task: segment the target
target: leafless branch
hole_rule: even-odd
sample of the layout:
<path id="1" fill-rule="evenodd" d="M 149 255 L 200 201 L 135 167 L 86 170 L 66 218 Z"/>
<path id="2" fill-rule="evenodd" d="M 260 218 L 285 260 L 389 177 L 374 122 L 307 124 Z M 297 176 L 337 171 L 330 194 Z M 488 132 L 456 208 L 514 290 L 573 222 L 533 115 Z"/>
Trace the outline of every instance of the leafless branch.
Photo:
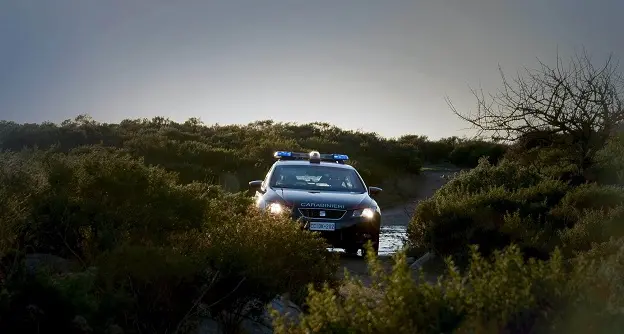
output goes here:
<path id="1" fill-rule="evenodd" d="M 524 68 L 512 78 L 508 77 L 499 66 L 502 83 L 501 89 L 496 94 L 485 94 L 482 89 L 470 89 L 477 102 L 476 110 L 471 113 L 461 113 L 447 97 L 447 103 L 452 111 L 460 118 L 467 122 L 480 134 L 488 134 L 494 141 L 513 142 L 530 134 L 541 133 L 566 137 L 574 148 L 580 162 L 591 160 L 598 149 L 603 146 L 607 138 L 624 120 L 624 81 L 617 64 L 610 55 L 601 66 L 595 66 L 586 51 L 571 58 L 566 65 L 558 54 L 555 66 L 550 66 L 538 59 L 539 65 L 537 69 Z"/>

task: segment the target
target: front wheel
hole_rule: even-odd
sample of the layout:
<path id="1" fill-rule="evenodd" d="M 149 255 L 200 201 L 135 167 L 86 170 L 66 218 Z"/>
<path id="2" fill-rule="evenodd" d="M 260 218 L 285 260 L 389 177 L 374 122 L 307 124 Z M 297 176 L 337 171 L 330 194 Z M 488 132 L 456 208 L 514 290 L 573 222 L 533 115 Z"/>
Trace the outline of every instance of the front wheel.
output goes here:
<path id="1" fill-rule="evenodd" d="M 357 255 L 358 247 L 356 246 L 354 247 L 348 247 L 344 248 L 346 254 L 351 255 Z"/>

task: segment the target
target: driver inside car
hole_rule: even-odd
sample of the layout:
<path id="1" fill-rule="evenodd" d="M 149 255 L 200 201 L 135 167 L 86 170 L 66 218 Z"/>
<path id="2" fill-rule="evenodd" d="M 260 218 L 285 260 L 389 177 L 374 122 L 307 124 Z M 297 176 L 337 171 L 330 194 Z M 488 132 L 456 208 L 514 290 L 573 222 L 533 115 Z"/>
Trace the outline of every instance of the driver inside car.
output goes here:
<path id="1" fill-rule="evenodd" d="M 344 188 L 343 184 L 343 180 L 339 178 L 330 178 L 328 182 L 327 182 L 331 188 L 335 189 L 338 188 Z"/>

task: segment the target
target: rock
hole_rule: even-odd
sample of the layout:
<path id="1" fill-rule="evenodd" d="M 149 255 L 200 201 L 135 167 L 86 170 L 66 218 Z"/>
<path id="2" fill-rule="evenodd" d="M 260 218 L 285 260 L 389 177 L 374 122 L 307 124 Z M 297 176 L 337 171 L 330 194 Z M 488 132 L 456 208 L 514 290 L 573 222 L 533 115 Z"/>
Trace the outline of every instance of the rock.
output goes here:
<path id="1" fill-rule="evenodd" d="M 92 333 L 93 331 L 91 327 L 89 325 L 87 321 L 83 316 L 78 315 L 76 315 L 72 322 L 75 329 L 80 333 Z"/>
<path id="2" fill-rule="evenodd" d="M 291 321 L 296 322 L 298 321 L 300 315 L 303 311 L 286 296 L 277 296 L 270 302 L 269 306 L 264 309 L 262 314 L 256 321 L 249 320 L 244 322 L 243 327 L 246 330 L 250 333 L 259 334 L 272 333 L 272 319 L 269 308 L 274 309 L 282 315 L 286 315 Z"/>
<path id="3" fill-rule="evenodd" d="M 256 319 L 248 318 L 244 319 L 241 324 L 241 328 L 245 333 L 256 334 L 268 334 L 273 333 L 272 324 L 272 318 L 268 307 L 265 307 L 262 313 Z M 287 315 L 290 319 L 296 322 L 302 312 L 300 308 L 286 297 L 282 296 L 276 296 L 269 304 L 271 308 L 283 315 Z M 210 318 L 205 318 L 200 321 L 198 328 L 198 333 L 203 334 L 219 334 L 223 332 L 217 321 Z"/>
<path id="4" fill-rule="evenodd" d="M 273 308 L 277 310 L 280 314 L 285 315 L 283 314 L 288 314 L 292 317 L 296 318 L 297 316 L 303 312 L 300 308 L 286 297 L 280 296 L 276 296 L 270 304 Z M 265 312 L 266 314 L 266 309 Z"/>

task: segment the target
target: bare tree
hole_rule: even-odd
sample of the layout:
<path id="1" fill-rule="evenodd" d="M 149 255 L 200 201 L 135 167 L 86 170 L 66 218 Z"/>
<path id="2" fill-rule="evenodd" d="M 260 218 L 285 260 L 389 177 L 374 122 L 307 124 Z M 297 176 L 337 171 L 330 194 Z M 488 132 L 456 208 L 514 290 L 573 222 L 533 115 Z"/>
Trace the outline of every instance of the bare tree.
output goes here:
<path id="1" fill-rule="evenodd" d="M 536 132 L 554 137 L 565 138 L 565 146 L 582 171 L 591 165 L 596 152 L 603 147 L 610 134 L 624 121 L 624 79 L 618 71 L 618 65 L 610 56 L 601 67 L 595 67 L 586 52 L 571 58 L 566 67 L 558 55 L 555 67 L 546 65 L 541 60 L 539 69 L 531 70 L 526 68 L 513 79 L 509 81 L 499 66 L 503 87 L 498 93 L 485 95 L 482 90 L 471 89 L 477 100 L 477 109 L 475 113 L 465 114 L 460 113 L 447 97 L 447 102 L 454 113 L 477 129 L 480 135 L 490 135 L 493 140 L 512 142 Z"/>

